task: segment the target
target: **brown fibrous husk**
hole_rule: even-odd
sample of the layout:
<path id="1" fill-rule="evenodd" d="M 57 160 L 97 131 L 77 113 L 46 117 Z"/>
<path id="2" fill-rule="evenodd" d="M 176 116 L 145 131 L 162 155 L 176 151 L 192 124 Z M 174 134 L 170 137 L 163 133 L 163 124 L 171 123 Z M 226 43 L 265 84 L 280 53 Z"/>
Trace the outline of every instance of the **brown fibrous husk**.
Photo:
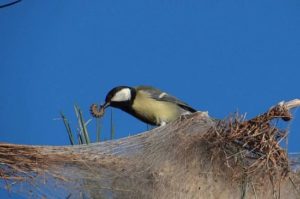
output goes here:
<path id="1" fill-rule="evenodd" d="M 197 113 L 183 117 L 164 127 L 160 127 L 151 131 L 121 139 L 88 145 L 55 147 L 51 146 L 31 146 L 8 144 L 4 143 L 0 144 L 0 176 L 5 187 L 14 191 L 22 191 L 22 193 L 50 198 L 79 198 L 84 196 L 91 198 L 242 198 L 247 195 L 251 198 L 278 198 L 283 195 L 287 198 L 295 198 L 299 193 L 299 174 L 291 172 L 288 157 L 285 149 L 280 144 L 288 135 L 287 130 L 278 128 L 276 124 L 277 119 L 291 120 L 292 116 L 286 106 L 278 105 L 261 115 L 249 120 L 236 114 L 223 120 L 212 119 L 205 113 Z M 55 195 L 53 190 L 58 190 Z"/>

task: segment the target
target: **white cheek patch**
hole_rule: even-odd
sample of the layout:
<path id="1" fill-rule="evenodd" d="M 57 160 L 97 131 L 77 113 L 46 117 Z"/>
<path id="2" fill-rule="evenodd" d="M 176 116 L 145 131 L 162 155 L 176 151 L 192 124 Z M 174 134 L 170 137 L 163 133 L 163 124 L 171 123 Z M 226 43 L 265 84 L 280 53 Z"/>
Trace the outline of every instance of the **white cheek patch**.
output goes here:
<path id="1" fill-rule="evenodd" d="M 129 88 L 125 88 L 121 90 L 116 93 L 111 99 L 111 101 L 117 102 L 126 101 L 130 100 L 131 98 L 131 92 Z"/>

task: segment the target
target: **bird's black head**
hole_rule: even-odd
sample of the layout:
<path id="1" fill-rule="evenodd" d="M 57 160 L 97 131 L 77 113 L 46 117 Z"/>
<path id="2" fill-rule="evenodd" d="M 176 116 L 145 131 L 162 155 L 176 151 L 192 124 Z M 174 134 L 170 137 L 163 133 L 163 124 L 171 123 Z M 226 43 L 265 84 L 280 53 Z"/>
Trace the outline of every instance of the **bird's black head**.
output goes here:
<path id="1" fill-rule="evenodd" d="M 128 108 L 131 106 L 136 94 L 136 92 L 134 88 L 126 86 L 118 86 L 109 91 L 107 95 L 106 96 L 105 102 L 103 106 L 105 108 L 109 106 L 115 107 L 118 108 L 123 109 L 123 110 Z"/>

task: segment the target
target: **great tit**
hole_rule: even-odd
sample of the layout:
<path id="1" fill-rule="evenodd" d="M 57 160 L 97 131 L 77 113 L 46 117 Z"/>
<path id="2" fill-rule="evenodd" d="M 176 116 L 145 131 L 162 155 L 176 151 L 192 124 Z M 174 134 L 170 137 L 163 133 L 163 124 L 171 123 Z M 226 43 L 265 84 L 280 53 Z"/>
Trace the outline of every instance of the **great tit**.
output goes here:
<path id="1" fill-rule="evenodd" d="M 155 88 L 148 86 L 128 87 L 130 86 L 118 86 L 109 91 L 106 97 L 105 102 L 99 109 L 95 103 L 91 107 L 91 114 L 95 117 L 102 117 L 104 113 L 105 108 L 109 106 L 113 107 L 118 108 L 132 115 L 142 121 L 149 124 L 158 126 L 162 126 L 176 119 L 182 115 L 189 114 L 197 111 L 185 103 L 170 95 Z"/>

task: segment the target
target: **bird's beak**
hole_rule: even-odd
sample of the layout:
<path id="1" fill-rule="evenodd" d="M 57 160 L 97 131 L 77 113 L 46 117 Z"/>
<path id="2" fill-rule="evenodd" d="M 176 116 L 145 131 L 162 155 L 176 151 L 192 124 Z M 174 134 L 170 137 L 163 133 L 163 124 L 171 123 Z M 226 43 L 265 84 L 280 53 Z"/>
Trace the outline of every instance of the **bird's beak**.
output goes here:
<path id="1" fill-rule="evenodd" d="M 101 104 L 101 108 L 104 109 L 106 109 L 109 105 L 110 107 L 110 102 L 105 102 L 102 106 Z"/>

